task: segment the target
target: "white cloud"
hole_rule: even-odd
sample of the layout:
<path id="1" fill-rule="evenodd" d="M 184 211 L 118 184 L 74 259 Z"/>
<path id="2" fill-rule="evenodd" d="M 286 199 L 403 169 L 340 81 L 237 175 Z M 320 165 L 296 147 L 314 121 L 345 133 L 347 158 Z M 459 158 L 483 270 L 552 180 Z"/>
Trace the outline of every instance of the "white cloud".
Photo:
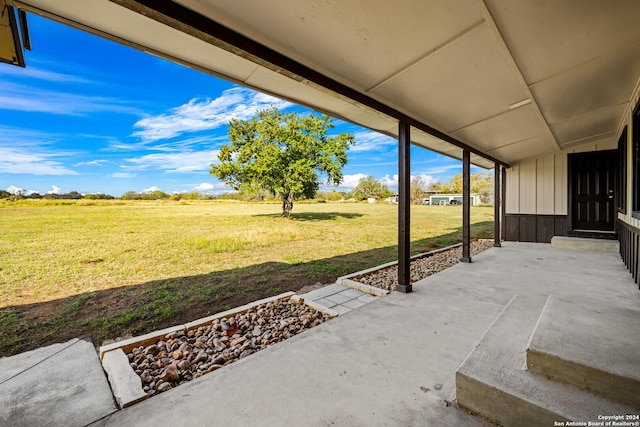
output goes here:
<path id="1" fill-rule="evenodd" d="M 28 78 L 49 81 L 60 83 L 90 83 L 90 81 L 76 75 L 53 72 L 30 66 L 25 68 L 11 67 L 0 67 L 0 75 L 6 75 L 18 78 Z"/>
<path id="2" fill-rule="evenodd" d="M 2 146 L 4 141 L 0 140 L 0 173 L 40 175 L 78 175 L 78 173 L 65 167 L 60 161 L 54 159 L 65 154 L 61 152 L 49 151 L 42 147 L 36 146 L 10 147 Z"/>
<path id="3" fill-rule="evenodd" d="M 346 191 L 354 189 L 359 183 L 360 179 L 365 178 L 370 175 L 362 173 L 355 173 L 357 174 L 344 175 L 342 183 L 338 186 L 323 186 L 326 188 L 332 188 L 339 189 L 342 191 Z M 393 176 L 387 174 L 378 179 L 378 181 L 390 188 L 395 190 L 398 186 L 398 174 L 394 174 Z M 421 177 L 426 186 L 435 181 L 437 181 L 434 177 L 424 174 L 412 175 L 410 179 L 414 179 L 417 175 Z"/>
<path id="4" fill-rule="evenodd" d="M 51 190 L 46 192 L 46 194 L 60 194 L 61 188 L 55 185 L 51 185 L 52 189 Z"/>
<path id="5" fill-rule="evenodd" d="M 367 177 L 367 175 L 362 173 L 358 173 L 356 174 L 348 175 L 344 175 L 341 183 L 338 187 L 343 188 L 352 189 L 356 187 L 361 179 Z"/>
<path id="6" fill-rule="evenodd" d="M 385 185 L 390 188 L 396 188 L 397 190 L 398 184 L 398 180 L 399 178 L 398 174 L 393 174 L 395 175 L 391 176 L 387 174 L 382 177 L 378 180 L 384 185 Z"/>
<path id="7" fill-rule="evenodd" d="M 12 185 L 11 185 L 5 190 L 8 192 L 15 195 L 23 194 L 25 191 L 25 190 L 19 187 Z"/>
<path id="8" fill-rule="evenodd" d="M 26 190 L 16 186 L 12 185 L 11 185 L 5 190 L 8 192 L 15 195 L 22 195 L 27 196 L 32 194 L 39 193 L 37 190 Z"/>
<path id="9" fill-rule="evenodd" d="M 457 170 L 458 174 L 462 172 L 462 168 L 461 163 L 456 163 L 454 164 L 441 164 L 434 166 L 429 167 L 425 169 L 423 173 L 427 175 L 437 175 L 449 173 L 452 170 Z"/>
<path id="10" fill-rule="evenodd" d="M 151 186 L 153 187 L 150 187 L 141 191 L 141 193 L 147 193 L 145 194 L 152 193 L 155 191 L 161 191 L 159 187 L 155 186 Z"/>
<path id="11" fill-rule="evenodd" d="M 214 189 L 215 187 L 215 185 L 210 183 L 206 183 L 206 182 L 198 185 L 193 188 L 196 191 L 210 191 Z"/>
<path id="12" fill-rule="evenodd" d="M 173 108 L 167 113 L 144 118 L 134 124 L 134 128 L 138 129 L 131 134 L 146 142 L 172 138 L 186 132 L 192 132 L 215 129 L 228 123 L 231 118 L 242 119 L 247 119 L 255 115 L 257 110 L 268 108 L 272 106 L 280 109 L 292 105 L 288 102 L 244 88 L 232 88 L 224 91 L 218 98 L 201 100 L 196 98 L 192 99 L 186 104 Z"/>
<path id="13" fill-rule="evenodd" d="M 418 175 L 412 175 L 411 178 L 412 180 L 418 176 L 423 179 L 422 180 L 425 186 L 424 190 L 425 189 L 426 190 L 428 186 L 432 183 L 437 181 L 437 179 L 430 175 L 424 174 L 420 174 Z"/>
<path id="14" fill-rule="evenodd" d="M 74 165 L 75 166 L 98 166 L 109 162 L 107 160 L 103 160 L 99 159 L 98 160 L 94 160 L 85 162 L 79 162 Z"/>
<path id="15" fill-rule="evenodd" d="M 354 135 L 356 142 L 354 146 L 350 148 L 350 152 L 362 152 L 383 151 L 391 147 L 395 147 L 397 143 L 397 140 L 386 135 L 373 131 L 364 130 L 366 131 L 356 132 Z"/>
<path id="16" fill-rule="evenodd" d="M 30 86 L 0 81 L 0 109 L 16 111 L 39 112 L 60 115 L 80 115 L 99 112 L 110 112 L 140 115 L 140 110 L 131 106 L 128 102 L 119 99 L 75 94 L 34 88 Z"/>
<path id="17" fill-rule="evenodd" d="M 140 157 L 124 159 L 131 165 L 123 166 L 123 168 L 136 170 L 155 169 L 159 169 L 171 173 L 186 173 L 196 171 L 208 171 L 212 162 L 218 157 L 218 150 L 211 150 L 207 151 L 192 151 L 177 153 L 156 153 L 144 155 Z"/>
<path id="18" fill-rule="evenodd" d="M 229 186 L 222 182 L 214 184 L 205 182 L 193 187 L 193 191 L 212 194 L 232 190 Z"/>
<path id="19" fill-rule="evenodd" d="M 116 172 L 110 175 L 113 178 L 120 179 L 124 178 L 125 179 L 133 178 L 137 176 L 136 174 L 128 172 Z"/>
<path id="20" fill-rule="evenodd" d="M 398 187 L 399 175 L 395 174 L 391 176 L 388 173 L 379 179 L 380 182 L 390 188 L 396 190 Z M 433 182 L 437 180 L 432 176 L 425 174 L 420 174 L 418 175 L 411 175 L 409 180 L 412 180 L 418 176 L 421 177 L 426 187 Z"/>

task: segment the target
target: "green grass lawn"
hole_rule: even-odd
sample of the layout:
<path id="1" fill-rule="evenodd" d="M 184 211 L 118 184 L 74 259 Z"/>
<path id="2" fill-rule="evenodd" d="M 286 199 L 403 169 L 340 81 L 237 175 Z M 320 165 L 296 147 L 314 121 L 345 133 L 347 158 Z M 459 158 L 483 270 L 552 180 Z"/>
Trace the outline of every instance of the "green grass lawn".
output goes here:
<path id="1" fill-rule="evenodd" d="M 340 276 L 396 259 L 397 227 L 397 206 L 384 204 L 326 203 L 295 205 L 291 221 L 280 218 L 280 204 L 203 201 L 184 202 L 104 201 L 53 201 L 0 202 L 0 357 L 88 333 L 98 346 L 104 339 L 140 333 L 201 317 L 257 299 L 319 282 L 330 283 Z M 419 253 L 461 241 L 462 210 L 460 206 L 421 206 L 412 206 L 412 253 Z M 472 238 L 492 237 L 493 229 L 493 207 L 473 207 L 472 212 Z"/>

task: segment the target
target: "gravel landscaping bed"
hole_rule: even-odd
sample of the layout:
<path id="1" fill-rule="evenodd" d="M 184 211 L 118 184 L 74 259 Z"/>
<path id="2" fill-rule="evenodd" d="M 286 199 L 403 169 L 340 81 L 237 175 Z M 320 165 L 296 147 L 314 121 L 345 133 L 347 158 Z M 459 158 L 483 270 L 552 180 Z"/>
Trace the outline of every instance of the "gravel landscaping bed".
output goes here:
<path id="1" fill-rule="evenodd" d="M 296 301 L 289 299 L 280 299 L 256 306 L 236 315 L 214 320 L 210 323 L 191 330 L 172 332 L 150 345 L 136 347 L 127 353 L 130 366 L 141 379 L 144 391 L 150 397 L 214 371 L 276 343 L 292 337 L 329 319 L 329 315 L 312 309 L 302 301 Z M 458 263 L 461 256 L 462 247 L 455 247 L 447 250 L 426 254 L 411 261 L 411 281 L 414 282 L 441 271 Z M 388 290 L 394 290 L 397 283 L 397 264 L 350 278 L 358 282 Z M 473 256 L 493 246 L 493 240 L 481 239 L 471 243 L 471 252 Z"/>
<path id="2" fill-rule="evenodd" d="M 410 279 L 412 283 L 444 270 L 458 263 L 462 253 L 462 246 L 453 248 L 438 252 L 426 254 L 423 256 L 411 260 L 410 269 Z M 397 265 L 393 265 L 382 269 L 372 271 L 362 275 L 351 277 L 349 279 L 365 284 L 379 288 L 394 291 L 397 284 Z M 470 249 L 471 255 L 474 256 L 494 245 L 494 239 L 480 239 L 475 241 L 471 242 Z"/>
<path id="3" fill-rule="evenodd" d="M 144 391 L 150 396 L 166 391 L 178 385 L 214 371 L 276 343 L 282 341 L 328 320 L 330 316 L 310 308 L 302 302 L 298 303 L 289 299 L 281 299 L 257 306 L 247 311 L 228 318 L 216 319 L 209 324 L 192 330 L 169 333 L 153 345 L 134 347 L 127 355 L 130 365 L 142 381 Z"/>

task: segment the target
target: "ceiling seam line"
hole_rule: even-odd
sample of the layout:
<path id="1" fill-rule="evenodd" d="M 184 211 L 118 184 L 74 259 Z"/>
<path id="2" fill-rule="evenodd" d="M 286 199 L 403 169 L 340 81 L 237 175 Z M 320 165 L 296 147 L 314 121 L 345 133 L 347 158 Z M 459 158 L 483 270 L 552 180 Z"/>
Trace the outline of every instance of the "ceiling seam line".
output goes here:
<path id="1" fill-rule="evenodd" d="M 523 106 L 517 108 L 506 110 L 484 118 L 471 123 L 450 131 L 452 134 L 467 128 L 492 119 L 497 117 L 502 116 L 526 106 L 527 105 L 523 105 Z"/>
<path id="2" fill-rule="evenodd" d="M 556 122 L 550 123 L 549 126 L 552 127 L 562 124 L 577 118 L 583 117 L 590 114 L 598 112 L 605 109 L 619 107 L 628 104 L 629 100 L 621 102 L 600 107 L 596 109 L 581 113 L 568 117 Z"/>
<path id="3" fill-rule="evenodd" d="M 511 51 L 505 41 L 486 3 L 487 0 L 479 0 L 487 17 L 486 21 L 498 43 L 506 54 L 507 59 L 520 81 L 524 91 L 527 93 L 533 107 L 540 120 L 546 125 L 548 136 L 550 136 L 556 145 L 558 149 L 561 149 L 560 144 L 551 130 L 550 126 L 540 108 L 526 80 Z"/>
<path id="4" fill-rule="evenodd" d="M 607 136 L 605 135 L 615 134 L 616 130 L 611 130 L 613 131 L 604 132 L 599 134 L 593 135 L 586 137 L 577 139 L 567 143 L 561 148 L 565 150 L 572 147 L 577 145 L 589 143 L 590 139 L 594 140 L 600 137 Z"/>
<path id="5" fill-rule="evenodd" d="M 365 92 L 370 92 L 385 84 L 391 80 L 399 76 L 425 60 L 434 54 L 440 51 L 449 45 L 457 41 L 472 32 L 486 22 L 484 18 L 468 27 L 453 37 L 445 41 L 417 59 L 400 68 L 369 88 L 365 89 Z"/>
<path id="6" fill-rule="evenodd" d="M 278 52 L 180 4 L 167 0 L 109 0 L 114 3 L 138 13 L 154 18 L 134 8 L 134 3 L 175 23 L 188 26 L 202 34 L 215 39 L 230 47 L 243 52 L 256 60 L 264 61 L 272 66 L 296 75 L 300 78 L 321 86 L 333 92 L 386 115 L 392 118 L 406 123 L 450 144 L 469 151 L 482 158 L 509 167 L 508 163 L 494 158 L 476 148 L 462 142 L 440 130 L 434 128 L 368 95 L 350 87 Z"/>
<path id="7" fill-rule="evenodd" d="M 584 66 L 593 62 L 595 62 L 605 58 L 611 55 L 617 54 L 622 51 L 640 45 L 640 40 L 637 40 L 632 43 L 624 46 L 615 50 L 609 51 L 598 56 L 570 67 L 557 72 L 529 84 L 530 89 L 531 88 L 541 83 L 543 83 L 558 76 Z"/>
<path id="8" fill-rule="evenodd" d="M 512 142 L 493 148 L 490 150 L 487 151 L 493 151 L 508 147 L 528 141 L 533 140 L 538 137 L 536 136 L 532 137 L 530 137 L 518 140 L 519 141 Z"/>

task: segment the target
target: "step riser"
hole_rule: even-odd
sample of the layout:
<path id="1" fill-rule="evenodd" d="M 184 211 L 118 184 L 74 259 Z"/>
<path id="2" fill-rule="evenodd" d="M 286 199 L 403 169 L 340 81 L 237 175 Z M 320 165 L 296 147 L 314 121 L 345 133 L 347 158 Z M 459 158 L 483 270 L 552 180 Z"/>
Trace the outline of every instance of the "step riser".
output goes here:
<path id="1" fill-rule="evenodd" d="M 604 299 L 599 301 L 551 297 L 532 336 L 527 349 L 527 367 L 528 371 L 541 377 L 572 386 L 608 400 L 635 408 L 640 410 L 640 361 L 637 356 L 640 352 L 640 344 L 634 337 L 628 325 L 633 325 L 640 321 L 640 311 L 633 307 L 614 305 Z"/>
<path id="2" fill-rule="evenodd" d="M 551 246 L 555 248 L 563 249 L 578 250 L 596 252 L 619 253 L 619 242 L 615 240 L 609 240 L 586 238 L 580 238 L 561 236 L 554 236 L 551 240 Z"/>
<path id="3" fill-rule="evenodd" d="M 564 350 L 567 345 L 565 328 L 556 329 L 553 316 L 548 316 L 550 306 L 554 305 L 554 297 L 544 298 L 537 296 L 515 296 L 507 305 L 460 367 L 456 375 L 457 402 L 459 406 L 504 426 L 553 426 L 555 421 L 598 421 L 598 416 L 604 414 L 628 414 L 637 413 L 632 406 L 610 400 L 566 384 L 550 380 L 526 369 L 527 350 L 535 340 L 544 348 L 556 349 L 560 346 Z M 549 324 L 542 329 L 547 332 L 556 331 L 559 335 L 542 334 L 537 341 L 532 336 L 544 324 Z M 584 342 L 593 342 L 583 337 L 570 347 L 584 352 Z M 585 334 L 592 334 L 597 328 L 584 324 Z M 571 312 L 571 322 L 579 316 Z M 604 342 L 605 337 L 590 337 Z M 583 310 L 581 306 L 573 309 Z"/>
<path id="4" fill-rule="evenodd" d="M 458 406 L 464 409 L 505 427 L 539 426 L 553 426 L 556 421 L 568 421 L 567 419 L 546 409 L 501 390 L 476 380 L 458 372 L 456 376 L 456 393 Z"/>
<path id="5" fill-rule="evenodd" d="M 534 374 L 559 382 L 573 386 L 604 398 L 640 409 L 640 382 L 633 379 L 612 374 L 580 364 L 565 360 L 549 354 L 527 349 L 527 369 Z"/>

